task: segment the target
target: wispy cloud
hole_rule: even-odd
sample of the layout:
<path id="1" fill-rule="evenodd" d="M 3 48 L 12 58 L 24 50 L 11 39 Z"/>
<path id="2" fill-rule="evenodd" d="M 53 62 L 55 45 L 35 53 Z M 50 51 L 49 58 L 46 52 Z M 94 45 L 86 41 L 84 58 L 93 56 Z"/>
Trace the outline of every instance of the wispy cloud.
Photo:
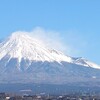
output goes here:
<path id="1" fill-rule="evenodd" d="M 53 48 L 57 50 L 59 50 L 63 52 L 66 52 L 68 55 L 70 51 L 70 47 L 64 43 L 63 39 L 63 35 L 62 37 L 61 33 L 55 31 L 47 30 L 44 29 L 40 27 L 37 27 L 33 29 L 34 30 L 28 33 L 32 35 L 30 36 L 34 36 L 32 37 L 35 38 L 39 40 L 40 40 L 45 43 L 48 47 Z"/>
<path id="2" fill-rule="evenodd" d="M 35 27 L 37 28 L 34 28 L 32 32 L 28 33 L 30 34 L 35 38 L 41 40 L 48 46 L 57 50 L 59 50 L 65 53 L 66 54 L 73 56 L 79 56 L 83 55 L 86 50 L 87 46 L 87 43 L 83 36 L 80 35 L 80 33 L 73 31 L 64 32 L 62 33 L 50 30 L 47 30 L 40 27 Z"/>

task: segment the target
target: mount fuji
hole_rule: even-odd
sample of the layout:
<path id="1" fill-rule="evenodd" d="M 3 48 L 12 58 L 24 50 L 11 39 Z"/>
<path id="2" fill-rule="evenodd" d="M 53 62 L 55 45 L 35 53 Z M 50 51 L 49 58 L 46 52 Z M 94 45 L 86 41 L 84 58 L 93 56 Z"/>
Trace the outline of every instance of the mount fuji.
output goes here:
<path id="1" fill-rule="evenodd" d="M 9 37 L 5 40 L 0 43 L 0 83 L 38 83 L 57 84 L 78 83 L 82 83 L 82 82 L 86 83 L 91 82 L 99 82 L 100 80 L 100 66 L 96 64 L 81 57 L 71 57 L 63 54 L 63 53 L 53 49 L 46 47 L 46 45 L 42 43 L 28 35 L 20 32 L 15 32 Z"/>

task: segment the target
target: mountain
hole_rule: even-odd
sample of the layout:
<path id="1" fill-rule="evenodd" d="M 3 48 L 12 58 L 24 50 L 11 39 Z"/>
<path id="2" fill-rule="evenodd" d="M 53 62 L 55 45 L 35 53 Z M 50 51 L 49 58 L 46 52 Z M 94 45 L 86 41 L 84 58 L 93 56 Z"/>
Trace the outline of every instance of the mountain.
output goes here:
<path id="1" fill-rule="evenodd" d="M 0 43 L 0 83 L 37 83 L 56 84 L 61 84 L 74 83 L 78 83 L 87 82 L 85 83 L 91 82 L 95 83 L 100 81 L 100 66 L 85 59 L 80 57 L 77 58 L 68 56 L 63 54 L 63 53 L 53 49 L 46 47 L 46 45 L 28 35 L 21 32 L 15 32 L 9 37 L 5 40 Z"/>

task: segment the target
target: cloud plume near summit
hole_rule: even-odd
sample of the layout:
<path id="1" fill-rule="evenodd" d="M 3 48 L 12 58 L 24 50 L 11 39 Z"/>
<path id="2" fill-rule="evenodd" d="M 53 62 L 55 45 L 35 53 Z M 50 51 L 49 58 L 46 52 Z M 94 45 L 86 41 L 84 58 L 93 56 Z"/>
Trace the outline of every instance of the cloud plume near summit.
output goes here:
<path id="1" fill-rule="evenodd" d="M 49 46 L 48 47 L 60 50 L 60 51 L 69 53 L 70 49 L 71 48 L 67 46 L 69 45 L 64 44 L 63 39 L 63 38 L 59 32 L 48 30 L 46 30 L 40 27 L 37 27 L 33 29 L 34 30 L 28 33 L 30 34 L 34 37 L 32 38 L 37 38 L 35 39 L 40 40 L 45 44 L 47 45 L 45 46 Z"/>
<path id="2" fill-rule="evenodd" d="M 40 27 L 38 27 L 34 28 L 32 31 L 28 32 L 30 31 L 18 31 L 16 32 L 23 33 L 24 33 L 29 35 L 43 44 L 49 48 L 53 48 L 58 50 L 67 54 L 70 54 L 70 47 L 66 44 L 65 44 L 63 40 L 63 36 L 61 36 L 61 34 L 59 32 L 48 30 L 45 29 Z"/>
<path id="3" fill-rule="evenodd" d="M 43 44 L 49 48 L 52 48 L 60 51 L 67 55 L 74 56 L 83 56 L 81 55 L 83 52 L 84 49 L 85 51 L 85 46 L 83 46 L 85 42 L 82 40 L 81 36 L 80 36 L 77 34 L 73 32 L 65 32 L 64 34 L 60 34 L 62 33 L 60 32 L 49 30 L 47 30 L 41 27 L 36 27 L 31 31 L 16 31 L 20 33 L 25 33 L 29 35 Z"/>

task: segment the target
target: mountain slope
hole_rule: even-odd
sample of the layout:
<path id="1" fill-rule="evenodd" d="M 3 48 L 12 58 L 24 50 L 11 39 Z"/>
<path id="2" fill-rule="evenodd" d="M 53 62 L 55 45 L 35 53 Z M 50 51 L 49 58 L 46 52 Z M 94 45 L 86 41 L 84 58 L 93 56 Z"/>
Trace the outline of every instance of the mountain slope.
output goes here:
<path id="1" fill-rule="evenodd" d="M 98 81 L 100 77 L 100 66 L 97 65 L 83 58 L 75 58 L 68 56 L 67 56 L 60 52 L 53 49 L 51 49 L 47 48 L 44 44 L 37 40 L 32 38 L 26 34 L 25 34 L 21 32 L 16 32 L 14 33 L 4 41 L 0 43 L 0 82 L 17 82 L 21 83 L 25 82 L 41 83 L 58 83 L 77 82 L 85 82 L 89 80 L 92 81 Z"/>
<path id="2" fill-rule="evenodd" d="M 21 62 L 22 58 L 26 60 L 30 60 L 30 62 L 33 61 L 40 61 L 44 62 L 45 61 L 52 62 L 56 61 L 59 62 L 64 61 L 71 62 L 71 58 L 67 56 L 66 56 L 59 52 L 54 50 L 50 50 L 46 48 L 43 44 L 39 43 L 38 42 L 38 41 L 25 34 L 17 33 L 15 33 L 11 35 L 12 36 L 7 39 L 7 40 L 0 44 L 0 59 L 4 58 L 5 57 L 9 57 L 8 61 L 8 63 L 10 59 L 13 58 L 17 58 L 19 63 Z"/>

